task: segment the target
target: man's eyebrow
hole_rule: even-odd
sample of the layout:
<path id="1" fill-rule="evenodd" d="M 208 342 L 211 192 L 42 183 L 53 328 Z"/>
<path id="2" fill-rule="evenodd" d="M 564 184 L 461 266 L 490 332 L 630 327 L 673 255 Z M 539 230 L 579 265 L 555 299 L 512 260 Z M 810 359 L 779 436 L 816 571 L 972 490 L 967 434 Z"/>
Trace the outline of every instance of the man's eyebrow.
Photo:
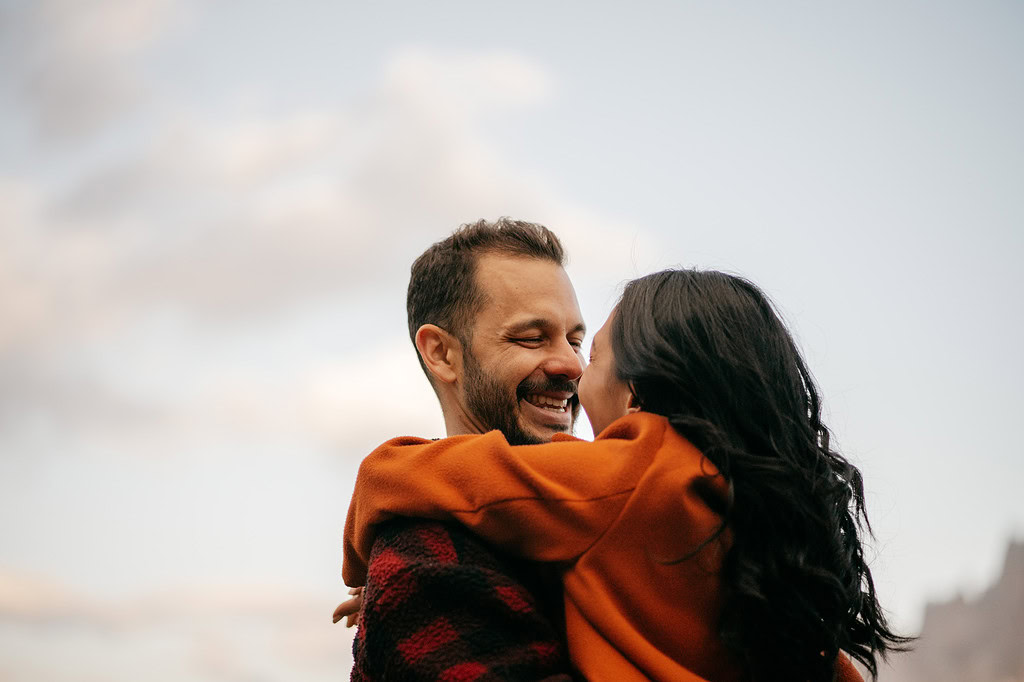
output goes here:
<path id="1" fill-rule="evenodd" d="M 506 328 L 506 333 L 510 335 L 520 334 L 533 329 L 547 329 L 553 325 L 547 318 L 534 318 L 525 321 L 516 323 Z M 585 323 L 581 322 L 569 331 L 569 335 L 579 333 L 585 335 L 586 331 Z"/>
<path id="2" fill-rule="evenodd" d="M 534 318 L 528 320 L 516 323 L 506 328 L 506 333 L 513 335 L 520 334 L 535 329 L 544 329 L 550 326 L 550 322 L 544 318 Z"/>

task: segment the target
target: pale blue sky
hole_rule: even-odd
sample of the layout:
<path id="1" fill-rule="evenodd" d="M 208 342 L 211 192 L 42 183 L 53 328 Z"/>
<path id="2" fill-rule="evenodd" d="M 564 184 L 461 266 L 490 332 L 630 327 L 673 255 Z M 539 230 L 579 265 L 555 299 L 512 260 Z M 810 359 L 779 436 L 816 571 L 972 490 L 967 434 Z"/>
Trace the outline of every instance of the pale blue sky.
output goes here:
<path id="1" fill-rule="evenodd" d="M 752 278 L 772 295 L 794 329 L 823 390 L 840 446 L 863 469 L 878 538 L 875 579 L 898 625 L 914 629 L 925 601 L 980 589 L 998 571 L 1007 539 L 1024 535 L 1024 460 L 1013 428 L 1022 409 L 1024 254 L 1024 9 L 1012 2 L 862 3 L 851 7 L 816 3 L 514 3 L 200 3 L 166 0 L 0 2 L 0 289 L 0 655 L 19 679 L 54 679 L 103 661 L 119 641 L 133 646 L 114 672 L 128 680 L 158 662 L 167 679 L 279 678 L 334 679 L 347 662 L 347 635 L 329 627 L 325 615 L 339 597 L 340 534 L 356 464 L 369 448 L 396 433 L 440 434 L 441 417 L 404 332 L 404 291 L 411 259 L 461 222 L 507 215 L 543 222 L 562 236 L 587 323 L 599 327 L 624 280 L 673 264 L 723 268 Z"/>

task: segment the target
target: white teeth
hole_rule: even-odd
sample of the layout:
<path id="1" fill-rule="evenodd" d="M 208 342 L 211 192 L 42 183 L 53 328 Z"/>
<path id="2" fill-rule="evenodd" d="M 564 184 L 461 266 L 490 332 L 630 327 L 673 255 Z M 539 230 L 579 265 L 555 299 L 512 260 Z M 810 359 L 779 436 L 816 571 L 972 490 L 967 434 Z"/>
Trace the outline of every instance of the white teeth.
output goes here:
<path id="1" fill-rule="evenodd" d="M 568 400 L 566 399 L 561 400 L 538 394 L 528 394 L 525 399 L 532 404 L 541 407 L 558 410 L 559 411 L 566 411 L 568 402 Z"/>

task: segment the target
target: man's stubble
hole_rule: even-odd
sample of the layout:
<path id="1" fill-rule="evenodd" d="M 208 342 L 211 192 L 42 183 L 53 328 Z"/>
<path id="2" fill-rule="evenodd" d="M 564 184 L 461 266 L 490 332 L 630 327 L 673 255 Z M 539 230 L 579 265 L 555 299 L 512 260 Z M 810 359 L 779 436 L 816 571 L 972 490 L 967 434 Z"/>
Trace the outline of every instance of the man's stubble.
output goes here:
<path id="1" fill-rule="evenodd" d="M 529 393 L 548 391 L 566 391 L 574 394 L 568 406 L 572 411 L 572 421 L 573 427 L 580 407 L 576 395 L 577 382 L 566 379 L 550 378 L 546 381 L 540 382 L 525 380 L 518 385 L 515 395 L 509 395 L 508 390 L 490 375 L 483 371 L 472 352 L 466 352 L 464 356 L 464 376 L 467 407 L 486 429 L 496 429 L 502 432 L 508 442 L 513 445 L 545 444 L 549 440 L 525 431 L 520 422 L 519 401 Z"/>

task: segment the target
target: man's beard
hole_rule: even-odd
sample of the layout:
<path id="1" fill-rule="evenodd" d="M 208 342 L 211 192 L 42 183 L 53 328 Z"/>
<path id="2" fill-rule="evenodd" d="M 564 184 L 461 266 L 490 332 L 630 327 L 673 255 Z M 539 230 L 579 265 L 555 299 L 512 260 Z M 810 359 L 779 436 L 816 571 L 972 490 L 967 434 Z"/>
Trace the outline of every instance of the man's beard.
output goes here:
<path id="1" fill-rule="evenodd" d="M 543 381 L 524 380 L 517 388 L 514 396 L 509 396 L 508 389 L 491 376 L 483 372 L 472 353 L 465 353 L 464 358 L 464 375 L 467 406 L 472 416 L 476 417 L 485 428 L 500 430 L 511 445 L 542 444 L 549 440 L 528 432 L 519 423 L 519 401 L 529 393 L 546 392 L 570 392 L 574 395 L 569 399 L 567 407 L 571 413 L 571 422 L 573 426 L 580 410 L 576 393 L 578 383 L 567 379 L 550 379 Z"/>

